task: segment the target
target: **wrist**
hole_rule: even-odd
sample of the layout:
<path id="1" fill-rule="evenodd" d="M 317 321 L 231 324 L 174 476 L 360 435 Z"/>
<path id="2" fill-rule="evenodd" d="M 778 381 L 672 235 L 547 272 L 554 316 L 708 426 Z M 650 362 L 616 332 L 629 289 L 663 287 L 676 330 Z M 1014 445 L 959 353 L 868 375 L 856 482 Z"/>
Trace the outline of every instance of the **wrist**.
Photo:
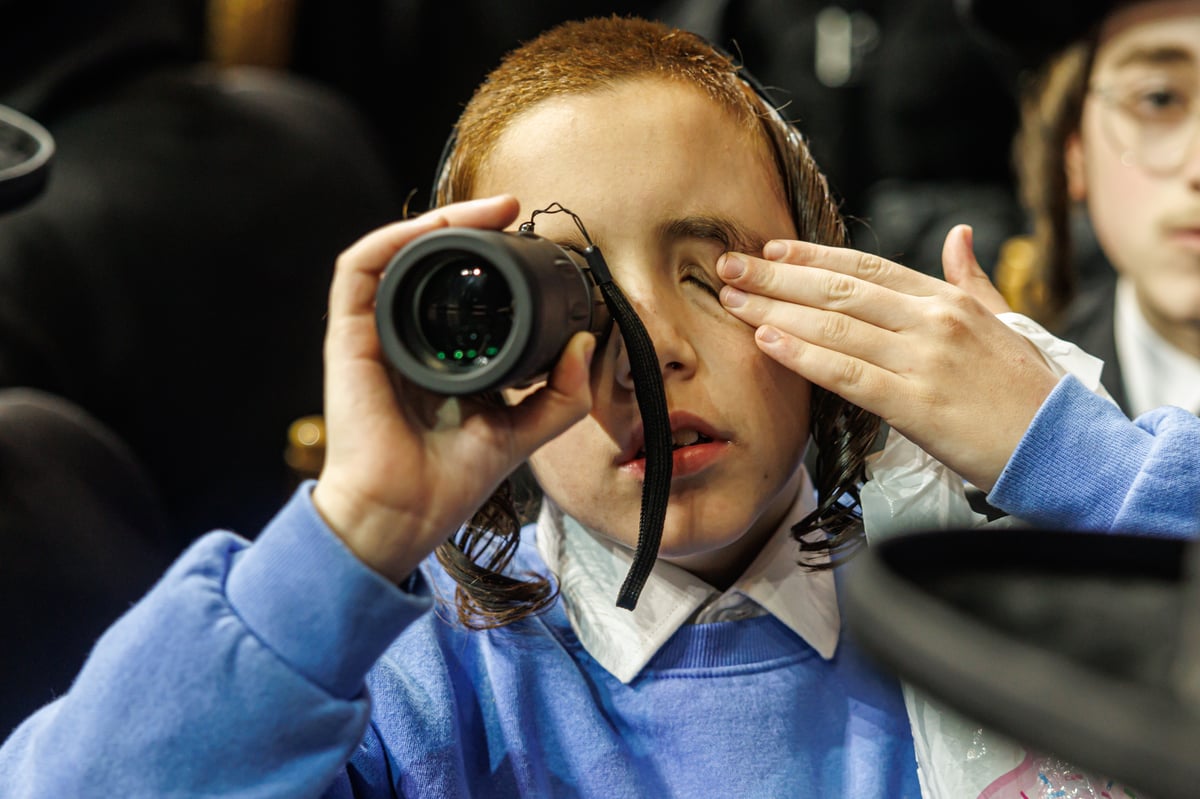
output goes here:
<path id="1" fill-rule="evenodd" d="M 428 553 L 412 545 L 413 539 L 403 532 L 412 529 L 412 521 L 404 514 L 326 479 L 319 479 L 312 490 L 312 501 L 314 508 L 328 527 L 360 561 L 392 583 L 399 585 L 408 579 Z"/>

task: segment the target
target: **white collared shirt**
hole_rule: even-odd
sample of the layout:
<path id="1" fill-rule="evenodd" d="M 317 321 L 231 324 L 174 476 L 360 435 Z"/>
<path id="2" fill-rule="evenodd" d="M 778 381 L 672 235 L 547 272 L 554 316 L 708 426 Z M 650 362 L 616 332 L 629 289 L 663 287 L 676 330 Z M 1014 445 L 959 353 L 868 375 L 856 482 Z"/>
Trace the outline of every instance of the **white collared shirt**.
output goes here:
<path id="1" fill-rule="evenodd" d="M 1121 277 L 1117 283 L 1114 315 L 1116 352 L 1120 362 L 1125 391 L 1134 417 L 1163 405 L 1174 405 L 1195 413 L 1200 412 L 1200 361 L 1164 339 L 1149 325 L 1141 311 L 1132 281 Z"/>
<path id="2" fill-rule="evenodd" d="M 632 562 L 632 551 L 589 531 L 546 498 L 536 527 L 539 552 L 558 580 L 568 619 L 585 650 L 612 675 L 628 684 L 683 624 L 731 620 L 769 613 L 802 638 L 825 659 L 832 658 L 838 643 L 840 620 L 833 574 L 830 570 L 812 571 L 797 565 L 800 550 L 789 529 L 816 508 L 812 484 L 805 473 L 796 499 L 786 517 L 742 576 L 724 594 L 681 568 L 660 559 L 655 564 L 633 612 L 616 607 L 616 597 Z"/>

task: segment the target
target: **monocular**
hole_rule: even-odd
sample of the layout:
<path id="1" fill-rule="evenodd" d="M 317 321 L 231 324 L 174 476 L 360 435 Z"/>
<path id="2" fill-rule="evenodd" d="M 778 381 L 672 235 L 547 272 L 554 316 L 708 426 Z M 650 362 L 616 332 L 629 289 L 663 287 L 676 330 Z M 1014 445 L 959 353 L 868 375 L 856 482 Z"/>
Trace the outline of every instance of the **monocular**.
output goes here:
<path id="1" fill-rule="evenodd" d="M 400 251 L 386 270 L 377 294 L 377 318 L 382 347 L 389 362 L 410 381 L 441 395 L 464 395 L 532 384 L 549 372 L 574 333 L 590 330 L 599 339 L 609 331 L 612 321 L 591 265 L 583 253 L 559 245 L 528 230 L 512 233 L 464 228 L 445 228 L 422 236 Z"/>

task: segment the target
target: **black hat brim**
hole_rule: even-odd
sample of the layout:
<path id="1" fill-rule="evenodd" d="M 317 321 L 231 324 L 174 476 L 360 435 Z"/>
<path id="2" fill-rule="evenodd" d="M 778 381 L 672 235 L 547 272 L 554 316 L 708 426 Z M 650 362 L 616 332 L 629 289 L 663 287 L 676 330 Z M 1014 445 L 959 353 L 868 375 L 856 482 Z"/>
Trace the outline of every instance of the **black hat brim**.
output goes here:
<path id="1" fill-rule="evenodd" d="M 1089 35 L 1116 4 L 1113 0 L 1089 0 L 1085 3 L 1074 0 L 955 0 L 959 15 L 967 29 L 993 48 L 1003 51 L 1020 68 L 1035 68 L 1069 45 Z"/>
<path id="2" fill-rule="evenodd" d="M 1178 675 L 1200 667 L 1200 656 L 1188 648 L 1200 631 L 1200 608 L 1194 605 L 1189 562 L 1200 563 L 1200 551 L 1186 541 L 1142 536 L 1013 529 L 990 531 L 951 531 L 899 536 L 871 546 L 850 565 L 844 588 L 849 628 L 861 645 L 899 676 L 982 724 L 1103 777 L 1118 779 L 1161 799 L 1195 796 L 1200 780 L 1200 709 L 1177 683 Z"/>

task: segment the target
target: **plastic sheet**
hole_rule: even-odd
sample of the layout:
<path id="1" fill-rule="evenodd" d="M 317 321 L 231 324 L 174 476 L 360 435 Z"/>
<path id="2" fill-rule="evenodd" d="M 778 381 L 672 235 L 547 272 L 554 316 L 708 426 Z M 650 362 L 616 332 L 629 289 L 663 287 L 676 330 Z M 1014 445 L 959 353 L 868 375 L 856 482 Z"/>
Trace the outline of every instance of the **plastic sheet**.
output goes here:
<path id="1" fill-rule="evenodd" d="M 904 688 L 924 799 L 1058 799 L 1062 797 L 1133 797 L 1137 794 L 1106 779 L 1092 777 L 1051 756 L 1031 752 L 1004 735 L 980 726 L 907 684 Z M 868 544 L 907 531 L 941 529 L 987 529 L 1021 524 L 1020 520 L 1007 516 L 990 521 L 971 507 L 963 479 L 895 430 L 890 430 L 883 449 L 873 455 L 867 465 L 868 480 L 860 494 Z M 1006 313 L 998 318 L 1032 342 L 1059 376 L 1071 373 L 1093 392 L 1109 397 L 1099 381 L 1103 363 L 1070 343 L 1057 338 L 1022 314 Z"/>

